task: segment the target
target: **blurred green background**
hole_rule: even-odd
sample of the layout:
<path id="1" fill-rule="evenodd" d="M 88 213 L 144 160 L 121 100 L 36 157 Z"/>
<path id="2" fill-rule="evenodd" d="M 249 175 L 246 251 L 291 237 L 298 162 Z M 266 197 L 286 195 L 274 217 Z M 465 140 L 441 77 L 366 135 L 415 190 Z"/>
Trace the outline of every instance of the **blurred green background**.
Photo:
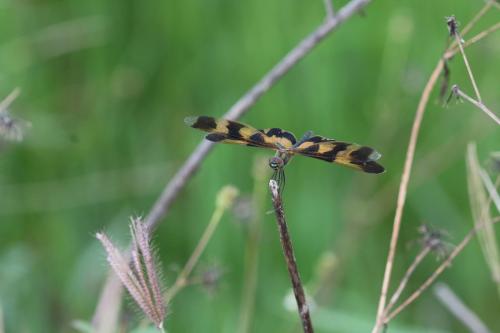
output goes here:
<path id="1" fill-rule="evenodd" d="M 125 248 L 128 241 L 128 216 L 146 214 L 166 184 L 201 139 L 203 134 L 185 126 L 182 119 L 190 114 L 220 116 L 288 51 L 325 19 L 323 1 L 241 1 L 219 0 L 151 1 L 58 1 L 0 0 L 0 99 L 19 86 L 23 92 L 10 108 L 12 115 L 32 123 L 23 142 L 0 142 L 0 305 L 6 332 L 72 332 L 72 320 L 90 321 L 107 273 L 105 254 L 93 235 L 102 229 Z M 241 120 L 258 128 L 283 127 L 299 136 L 308 129 L 329 137 L 373 146 L 383 154 L 382 161 L 388 172 L 379 176 L 364 174 L 313 159 L 297 158 L 288 166 L 285 208 L 302 278 L 310 294 L 318 293 L 312 317 L 318 332 L 369 332 L 375 316 L 392 225 L 397 192 L 412 123 L 421 91 L 448 41 L 444 17 L 454 13 L 463 27 L 483 5 L 485 1 L 376 1 L 333 33 L 256 104 Z M 272 153 L 236 146 L 217 146 L 177 199 L 166 218 L 160 223 L 154 238 L 168 288 L 195 247 L 213 211 L 216 194 L 224 185 L 233 184 L 242 192 L 237 211 L 226 213 L 195 271 L 194 278 L 214 269 L 223 273 L 216 288 L 209 292 L 200 285 L 187 287 L 170 303 L 166 326 L 169 332 L 237 332 L 240 317 L 248 236 L 256 219 L 260 224 L 258 276 L 251 332 L 298 332 L 298 315 L 284 305 L 290 286 L 273 215 L 265 177 L 256 182 L 254 163 L 258 156 L 268 157 Z M 500 135 L 493 122 L 468 104 L 453 102 L 443 109 L 435 89 L 424 118 L 408 195 L 394 273 L 393 287 L 417 253 L 418 226 L 425 222 L 447 231 L 450 243 L 457 244 L 472 226 L 464 158 L 467 141 L 477 141 L 480 160 L 486 162 L 489 152 L 499 148 Z M 473 241 L 439 280 L 447 283 L 494 331 L 500 331 L 500 300 L 477 242 Z M 388 332 L 468 332 L 428 291 L 392 322 Z M 485 101 L 493 110 L 498 109 L 500 37 L 497 33 L 466 51 Z M 451 61 L 451 81 L 473 94 L 460 56 Z M 439 263 L 430 257 L 419 268 L 408 288 L 415 289 Z M 125 302 L 123 317 L 129 332 L 140 317 L 129 300 Z M 499 21 L 499 10 L 492 10 L 478 25 L 471 35 Z M 247 206 L 255 187 L 263 207 Z M 334 1 L 336 9 L 348 2 Z"/>

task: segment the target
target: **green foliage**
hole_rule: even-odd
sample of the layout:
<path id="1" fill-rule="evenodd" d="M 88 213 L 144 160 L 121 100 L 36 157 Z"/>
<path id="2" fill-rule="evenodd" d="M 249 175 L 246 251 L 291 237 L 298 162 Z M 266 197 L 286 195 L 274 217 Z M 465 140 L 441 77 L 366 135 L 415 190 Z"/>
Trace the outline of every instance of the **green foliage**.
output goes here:
<path id="1" fill-rule="evenodd" d="M 199 0 L 142 2 L 134 1 L 19 1 L 0 1 L 0 99 L 19 86 L 22 92 L 10 108 L 11 114 L 32 123 L 22 143 L 0 143 L 0 301 L 7 332 L 71 332 L 71 323 L 78 317 L 90 321 L 106 276 L 105 256 L 93 234 L 103 229 L 116 240 L 126 239 L 128 216 L 147 213 L 167 182 L 203 136 L 184 125 L 183 118 L 190 115 L 220 116 L 298 42 L 324 20 L 323 1 L 263 1 Z M 444 17 L 454 13 L 463 26 L 483 5 L 483 1 L 380 1 L 375 2 L 331 35 L 258 102 L 242 120 L 258 128 L 280 126 L 299 135 L 310 129 L 321 135 L 372 146 L 383 154 L 381 161 L 388 171 L 380 176 L 364 174 L 312 159 L 296 158 L 287 168 L 287 185 L 284 195 L 286 213 L 302 279 L 309 290 L 322 290 L 317 312 L 311 312 L 318 332 L 359 332 L 369 330 L 374 320 L 390 236 L 398 186 L 412 122 L 422 89 L 445 47 L 447 32 Z M 494 123 L 471 105 L 452 102 L 446 109 L 441 106 L 435 89 L 425 115 L 408 194 L 393 282 L 398 281 L 418 250 L 405 245 L 418 238 L 417 227 L 423 222 L 445 229 L 456 244 L 473 225 L 468 202 L 464 155 L 467 141 L 476 140 L 480 162 L 485 160 L 491 150 L 498 150 L 499 132 Z M 258 150 L 230 145 L 215 148 L 175 202 L 153 237 L 163 265 L 166 284 L 171 285 L 193 250 L 213 210 L 216 193 L 226 184 L 234 184 L 244 196 L 253 193 L 252 167 Z M 170 304 L 165 326 L 169 332 L 234 332 L 238 326 L 243 291 L 245 250 L 248 228 L 236 215 L 225 215 L 193 275 L 216 262 L 225 272 L 216 290 L 209 293 L 197 285 L 182 290 Z M 297 329 L 298 317 L 282 305 L 290 287 L 272 214 L 262 215 L 259 263 L 252 332 L 291 332 Z M 479 247 L 473 242 L 441 278 L 495 331 L 500 331 L 498 316 L 499 301 Z M 467 332 L 428 291 L 394 322 L 405 327 L 396 332 Z M 500 38 L 497 33 L 466 50 L 485 104 L 498 102 Z M 460 56 L 450 61 L 451 81 L 473 94 Z M 327 251 L 339 258 L 327 284 L 322 286 L 317 264 Z M 420 266 L 408 288 L 414 290 L 438 264 L 430 259 Z M 498 10 L 486 16 L 469 37 L 496 22 Z M 265 197 L 263 212 L 271 209 L 270 197 Z M 125 319 L 134 307 L 127 302 Z M 334 1 L 336 10 L 347 1 Z"/>

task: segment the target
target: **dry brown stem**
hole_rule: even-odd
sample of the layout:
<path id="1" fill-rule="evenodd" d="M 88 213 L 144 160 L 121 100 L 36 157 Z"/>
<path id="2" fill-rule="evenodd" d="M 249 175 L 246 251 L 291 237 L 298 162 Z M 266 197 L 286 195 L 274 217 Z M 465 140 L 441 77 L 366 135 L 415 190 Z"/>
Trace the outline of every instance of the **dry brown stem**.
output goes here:
<path id="1" fill-rule="evenodd" d="M 453 260 L 465 247 L 476 234 L 484 225 L 476 225 L 464 238 L 453 250 L 450 254 L 438 267 L 424 283 L 413 293 L 399 306 L 393 311 L 388 314 L 383 320 L 383 325 L 387 324 L 391 320 L 403 310 L 420 296 L 439 276 L 444 270 L 450 266 Z M 494 219 L 492 223 L 499 223 L 498 219 Z"/>
<path id="2" fill-rule="evenodd" d="M 411 132 L 398 194 L 396 210 L 393 225 L 393 229 L 389 249 L 378 307 L 376 321 L 372 333 L 377 333 L 381 331 L 384 324 L 384 315 L 386 304 L 388 290 L 390 283 L 391 276 L 401 224 L 404 206 L 406 199 L 407 190 L 413 163 L 415 150 L 421 124 L 425 110 L 429 100 L 430 94 L 435 85 L 444 66 L 444 62 L 443 58 L 454 55 L 453 46 L 450 46 L 444 53 L 438 62 L 427 83 L 422 93 L 415 116 Z M 484 7 L 480 12 L 480 17 L 485 13 Z M 468 29 L 472 28 L 473 24 L 469 24 Z M 476 40 L 484 38 L 486 34 Z M 484 6 L 491 7 L 489 3 Z M 495 30 L 491 30 L 490 33 Z"/>
<path id="3" fill-rule="evenodd" d="M 270 180 L 269 185 L 272 196 L 274 209 L 276 216 L 277 223 L 280 235 L 280 239 L 288 269 L 297 305 L 300 318 L 301 318 L 303 330 L 306 333 L 312 333 L 313 329 L 306 298 L 301 281 L 294 254 L 293 247 L 286 222 L 281 195 L 279 189 L 277 182 L 274 180 Z"/>
<path id="4" fill-rule="evenodd" d="M 482 111 L 487 115 L 494 121 L 499 125 L 500 125 L 500 118 L 492 111 L 485 105 L 481 102 L 477 100 L 474 99 L 461 90 L 458 85 L 453 85 L 452 88 L 452 94 L 453 94 L 466 100 L 472 104 L 477 108 Z"/>

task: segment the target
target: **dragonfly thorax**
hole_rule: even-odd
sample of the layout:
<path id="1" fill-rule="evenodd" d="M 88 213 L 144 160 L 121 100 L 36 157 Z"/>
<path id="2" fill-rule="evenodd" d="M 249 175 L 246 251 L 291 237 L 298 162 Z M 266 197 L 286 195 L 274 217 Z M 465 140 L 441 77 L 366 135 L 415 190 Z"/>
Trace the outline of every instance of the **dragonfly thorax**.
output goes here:
<path id="1" fill-rule="evenodd" d="M 291 155 L 285 151 L 278 150 L 275 156 L 269 159 L 269 166 L 274 170 L 278 170 L 283 169 L 290 159 Z"/>

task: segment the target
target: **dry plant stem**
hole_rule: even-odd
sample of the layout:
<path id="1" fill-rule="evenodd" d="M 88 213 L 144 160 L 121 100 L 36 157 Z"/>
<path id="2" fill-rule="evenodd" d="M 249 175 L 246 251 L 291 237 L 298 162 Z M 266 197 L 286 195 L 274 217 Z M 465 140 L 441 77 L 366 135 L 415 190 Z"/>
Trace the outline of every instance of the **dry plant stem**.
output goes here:
<path id="1" fill-rule="evenodd" d="M 488 35 L 494 32 L 499 29 L 500 29 L 500 22 L 499 22 L 484 30 L 479 33 L 466 41 L 463 45 L 464 49 L 473 44 L 474 44 L 482 39 Z M 449 59 L 453 57 L 458 51 L 458 49 L 454 44 L 453 46 L 449 48 L 444 57 L 445 59 Z"/>
<path id="2" fill-rule="evenodd" d="M 339 10 L 334 17 L 329 18 L 314 31 L 304 39 L 279 62 L 252 88 L 233 105 L 223 117 L 229 119 L 234 120 L 239 118 L 249 110 L 259 99 L 268 90 L 316 46 L 332 31 L 371 2 L 371 0 L 352 0 Z M 166 186 L 161 195 L 154 205 L 147 217 L 146 222 L 149 228 L 152 229 L 158 224 L 160 219 L 166 215 L 172 203 L 177 196 L 179 192 L 185 185 L 188 179 L 192 176 L 213 146 L 213 143 L 203 140 L 183 165 Z"/>
<path id="3" fill-rule="evenodd" d="M 399 233 L 406 194 L 414 156 L 415 149 L 420 127 L 427 104 L 429 100 L 430 94 L 435 85 L 444 66 L 444 61 L 440 59 L 430 77 L 422 93 L 417 109 L 413 124 L 408 147 L 402 176 L 399 189 L 395 216 L 393 224 L 393 230 L 391 238 L 388 256 L 385 269 L 380 298 L 378 306 L 376 322 L 374 327 L 372 333 L 380 332 L 383 326 L 383 317 L 392 270 Z M 489 28 L 487 33 L 481 33 L 477 35 L 474 42 L 478 41 L 499 28 L 493 29 Z M 451 47 L 443 53 L 446 58 L 452 57 L 455 53 Z"/>
<path id="4" fill-rule="evenodd" d="M 482 111 L 492 119 L 499 125 L 500 125 L 500 118 L 492 111 L 487 108 L 482 102 L 478 101 L 477 101 L 463 92 L 458 86 L 459 85 L 454 85 L 452 88 L 453 95 L 454 94 L 463 98 L 469 102 Z"/>
<path id="5" fill-rule="evenodd" d="M 438 283 L 434 288 L 434 293 L 444 306 L 454 315 L 456 319 L 463 323 L 472 333 L 489 333 L 491 332 L 487 327 L 473 311 L 467 307 L 453 291 L 450 287 L 443 283 Z"/>
<path id="6" fill-rule="evenodd" d="M 478 21 L 490 10 L 495 1 L 496 0 L 488 0 L 483 7 L 469 22 L 464 28 L 462 32 L 463 35 L 467 34 Z"/>
<path id="7" fill-rule="evenodd" d="M 279 230 L 281 243 L 283 250 L 292 284 L 295 297 L 304 332 L 308 333 L 312 333 L 313 329 L 308 306 L 300 278 L 294 254 L 291 240 L 289 235 L 284 213 L 282 200 L 277 182 L 274 180 L 269 181 L 269 187 L 271 191 L 274 209 Z"/>
<path id="8" fill-rule="evenodd" d="M 412 167 L 417 140 L 424 112 L 431 92 L 436 82 L 443 67 L 443 62 L 439 61 L 438 65 L 433 72 L 423 91 L 417 110 L 413 124 L 406 156 L 405 163 L 401 180 L 398 194 L 396 211 L 393 226 L 393 230 L 391 238 L 389 252 L 384 275 L 381 294 L 378 307 L 376 324 L 372 332 L 379 332 L 383 324 L 383 316 L 392 270 L 401 223 L 404 205 L 406 199 L 407 189 Z"/>
<path id="9" fill-rule="evenodd" d="M 484 224 L 474 227 L 454 249 L 450 254 L 433 273 L 427 280 L 398 307 L 384 318 L 383 324 L 387 324 L 391 320 L 422 294 L 436 279 L 445 269 L 451 265 L 451 263 L 456 256 L 461 253 L 461 252 L 470 241 Z M 498 220 L 494 220 L 493 223 L 498 223 Z"/>
<path id="10" fill-rule="evenodd" d="M 492 5 L 496 0 L 489 0 L 470 22 L 466 25 L 462 31 L 462 34 L 465 36 L 482 17 L 490 10 Z M 452 41 L 454 42 L 448 47 L 448 51 L 445 54 L 444 58 L 447 59 L 451 58 L 458 50 L 456 43 L 456 41 Z M 464 49 L 471 44 L 475 43 L 474 39 L 478 38 L 478 36 L 484 33 L 489 34 L 488 30 L 492 28 L 485 30 L 479 34 L 475 36 L 469 40 L 464 44 Z"/>
<path id="11" fill-rule="evenodd" d="M 462 55 L 465 64 L 467 69 L 468 74 L 475 92 L 477 100 L 481 105 L 482 103 L 482 99 L 471 69 L 470 65 L 465 53 L 462 43 L 461 38 L 458 33 L 457 31 L 454 36 L 457 44 Z"/>
<path id="12" fill-rule="evenodd" d="M 188 284 L 188 280 L 189 276 L 194 268 L 205 248 L 211 238 L 219 223 L 225 210 L 225 208 L 221 206 L 217 206 L 204 232 L 191 256 L 179 275 L 178 276 L 173 286 L 166 291 L 165 297 L 167 305 L 171 301 L 180 290 Z"/>
<path id="13" fill-rule="evenodd" d="M 415 258 L 411 265 L 409 267 L 401 280 L 399 285 L 397 289 L 394 293 L 384 311 L 385 315 L 391 310 L 398 300 L 401 294 L 404 290 L 411 276 L 414 272 L 417 267 L 428 254 L 430 253 L 431 249 L 429 246 L 425 246 L 419 253 Z"/>

